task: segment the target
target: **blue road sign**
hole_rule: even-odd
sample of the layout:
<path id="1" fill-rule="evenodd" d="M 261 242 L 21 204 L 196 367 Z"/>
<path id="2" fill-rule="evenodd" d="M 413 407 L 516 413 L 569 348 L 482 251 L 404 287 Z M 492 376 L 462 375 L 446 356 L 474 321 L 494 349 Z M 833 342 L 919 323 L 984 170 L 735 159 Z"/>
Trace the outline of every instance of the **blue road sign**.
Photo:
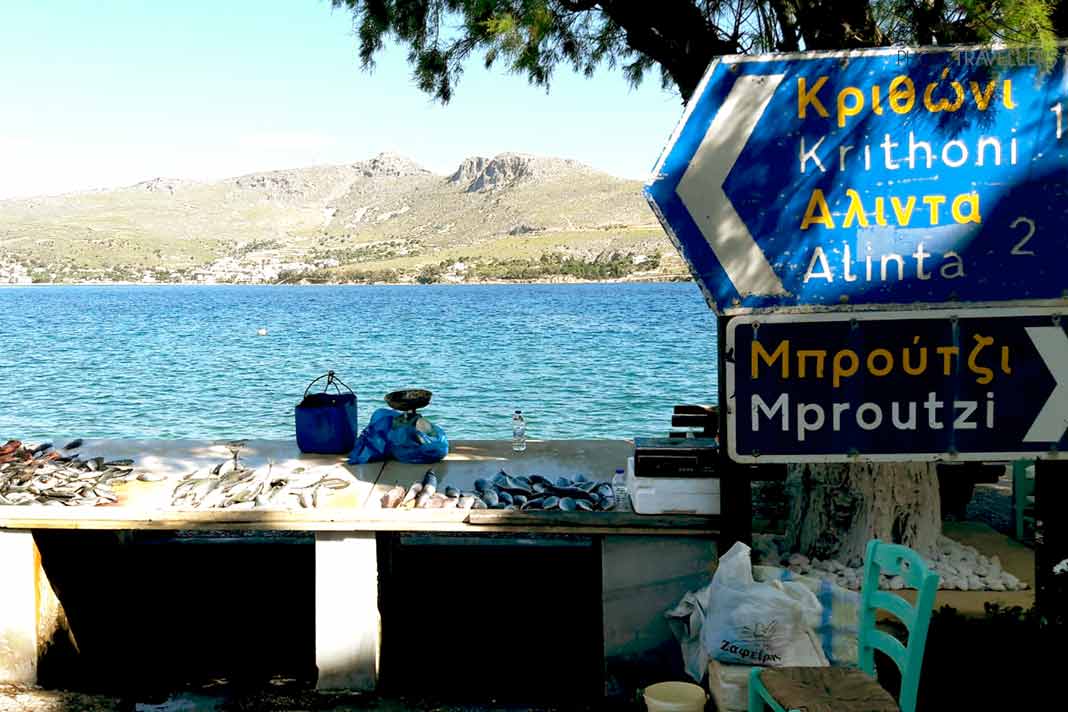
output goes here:
<path id="1" fill-rule="evenodd" d="M 714 310 L 729 314 L 783 307 L 1013 302 L 1064 299 L 1068 294 L 1068 201 L 1068 59 L 1061 48 L 1048 55 L 1035 48 L 997 50 L 979 49 L 886 50 L 723 58 L 711 65 L 645 187 L 646 196 L 670 236 L 679 247 Z"/>
<path id="2" fill-rule="evenodd" d="M 1032 308 L 985 308 L 930 311 L 747 315 L 730 319 L 727 332 L 728 447 L 731 458 L 740 462 L 829 462 L 1054 458 L 1068 447 L 1068 309 Z"/>

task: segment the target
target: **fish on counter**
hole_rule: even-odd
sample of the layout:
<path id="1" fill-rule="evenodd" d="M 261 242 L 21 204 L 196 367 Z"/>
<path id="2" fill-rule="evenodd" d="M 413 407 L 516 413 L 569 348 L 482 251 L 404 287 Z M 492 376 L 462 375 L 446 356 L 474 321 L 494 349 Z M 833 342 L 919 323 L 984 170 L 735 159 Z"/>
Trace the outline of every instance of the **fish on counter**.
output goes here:
<path id="1" fill-rule="evenodd" d="M 382 498 L 381 503 L 382 508 L 389 509 L 395 508 L 402 500 L 406 492 L 405 488 L 395 484 Z"/>
<path id="2" fill-rule="evenodd" d="M 451 485 L 446 486 L 443 494 L 437 492 L 438 478 L 434 470 L 428 470 L 422 482 L 413 482 L 407 490 L 398 485 L 384 495 L 381 501 L 383 508 L 419 509 L 426 508 L 493 509 L 513 511 L 575 511 L 592 512 L 613 510 L 616 504 L 614 490 L 609 482 L 592 480 L 580 474 L 573 478 L 561 477 L 554 480 L 538 475 L 512 477 L 502 470 L 492 478 L 475 480 L 475 492 L 463 492 Z"/>
<path id="3" fill-rule="evenodd" d="M 381 508 L 386 509 L 407 509 L 448 508 L 455 505 L 447 504 L 450 499 L 458 498 L 458 490 L 455 497 L 437 491 L 438 478 L 432 469 L 427 471 L 422 480 L 413 482 L 406 488 L 399 484 L 394 485 L 379 499 Z"/>
<path id="4" fill-rule="evenodd" d="M 134 477 L 133 459 L 106 460 L 102 457 L 83 459 L 75 450 L 83 444 L 82 439 L 75 439 L 59 450 L 54 449 L 52 443 L 45 442 L 32 447 L 25 446 L 20 440 L 10 440 L 0 447 L 0 505 L 96 506 L 118 503 L 118 497 L 113 488 L 114 484 L 128 481 Z"/>
<path id="5" fill-rule="evenodd" d="M 171 505 L 178 509 L 226 509 L 237 510 L 261 508 L 319 508 L 327 491 L 342 490 L 353 484 L 348 480 L 331 473 L 309 472 L 301 467 L 286 471 L 270 463 L 254 469 L 243 467 L 234 460 L 229 459 L 209 469 L 195 471 L 185 476 L 174 488 Z"/>

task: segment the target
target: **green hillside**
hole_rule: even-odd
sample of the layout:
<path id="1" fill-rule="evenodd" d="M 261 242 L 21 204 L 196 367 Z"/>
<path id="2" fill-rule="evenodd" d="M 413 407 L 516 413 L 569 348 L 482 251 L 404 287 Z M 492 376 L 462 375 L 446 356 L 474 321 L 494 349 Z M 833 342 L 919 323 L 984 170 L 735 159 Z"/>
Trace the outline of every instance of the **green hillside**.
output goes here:
<path id="1" fill-rule="evenodd" d="M 384 154 L 360 163 L 259 173 L 210 183 L 157 179 L 117 189 L 0 202 L 0 281 L 72 282 L 119 281 L 274 283 L 374 281 L 456 282 L 506 280 L 659 279 L 682 277 L 687 271 L 641 197 L 640 182 L 616 178 L 571 161 L 511 154 L 466 159 L 450 177 L 433 174 L 405 158 Z"/>

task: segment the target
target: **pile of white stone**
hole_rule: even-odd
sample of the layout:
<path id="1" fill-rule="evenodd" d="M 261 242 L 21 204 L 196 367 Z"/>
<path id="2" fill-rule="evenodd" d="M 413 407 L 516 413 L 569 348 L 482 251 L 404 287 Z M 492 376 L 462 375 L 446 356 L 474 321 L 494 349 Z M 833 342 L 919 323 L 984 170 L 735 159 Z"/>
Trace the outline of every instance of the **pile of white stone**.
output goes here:
<path id="1" fill-rule="evenodd" d="M 971 547 L 941 536 L 935 552 L 928 561 L 932 570 L 940 576 L 940 589 L 970 591 L 1014 591 L 1027 589 L 1029 585 L 1003 569 L 997 556 L 987 557 Z M 846 563 L 834 559 L 822 560 L 784 551 L 782 538 L 768 534 L 756 534 L 752 545 L 759 564 L 785 567 L 797 574 L 827 579 L 847 589 L 860 590 L 863 580 L 863 562 L 859 557 Z M 880 579 L 880 588 L 886 590 L 899 590 L 908 587 L 901 576 L 890 577 L 883 575 Z"/>

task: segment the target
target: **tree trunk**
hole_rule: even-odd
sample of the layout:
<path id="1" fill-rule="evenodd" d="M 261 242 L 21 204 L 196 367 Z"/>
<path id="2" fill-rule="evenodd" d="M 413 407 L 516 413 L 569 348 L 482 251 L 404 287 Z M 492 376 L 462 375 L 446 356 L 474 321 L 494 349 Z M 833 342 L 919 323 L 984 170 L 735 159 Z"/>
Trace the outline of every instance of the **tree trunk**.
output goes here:
<path id="1" fill-rule="evenodd" d="M 939 39 L 944 39 L 947 31 L 944 26 L 945 0 L 924 0 L 912 5 L 911 12 L 912 31 L 917 45 L 931 45 L 939 43 Z"/>
<path id="2" fill-rule="evenodd" d="M 797 22 L 807 50 L 834 50 L 859 48 L 884 45 L 886 41 L 875 21 L 870 2 L 854 0 L 800 0 L 795 6 Z"/>
<path id="3" fill-rule="evenodd" d="M 799 33 L 797 25 L 797 0 L 771 0 L 770 4 L 779 27 L 782 37 L 778 50 L 782 52 L 795 52 L 800 50 Z"/>
<path id="4" fill-rule="evenodd" d="M 941 530 L 941 515 L 938 483 L 935 466 L 927 463 L 883 463 L 827 464 L 808 463 L 789 466 L 787 489 L 790 500 L 790 510 L 786 533 L 787 550 L 822 559 L 836 559 L 850 566 L 857 566 L 862 558 L 868 541 L 873 538 L 907 545 L 925 557 L 933 553 Z"/>
<path id="5" fill-rule="evenodd" d="M 1060 38 L 1064 38 L 1068 37 L 1068 0 L 1057 0 L 1054 4 L 1051 13 L 1051 22 L 1055 35 Z"/>

